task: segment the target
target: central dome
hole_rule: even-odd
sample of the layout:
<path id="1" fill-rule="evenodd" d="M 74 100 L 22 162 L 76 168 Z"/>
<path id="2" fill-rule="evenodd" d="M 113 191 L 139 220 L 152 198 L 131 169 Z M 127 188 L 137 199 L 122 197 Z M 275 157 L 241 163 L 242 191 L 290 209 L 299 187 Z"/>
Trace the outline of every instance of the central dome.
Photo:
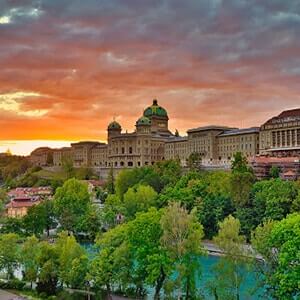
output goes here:
<path id="1" fill-rule="evenodd" d="M 152 106 L 150 106 L 144 110 L 144 116 L 147 117 L 158 116 L 163 117 L 167 117 L 167 111 L 162 107 L 158 105 L 158 103 L 156 99 L 154 99 L 153 102 Z"/>

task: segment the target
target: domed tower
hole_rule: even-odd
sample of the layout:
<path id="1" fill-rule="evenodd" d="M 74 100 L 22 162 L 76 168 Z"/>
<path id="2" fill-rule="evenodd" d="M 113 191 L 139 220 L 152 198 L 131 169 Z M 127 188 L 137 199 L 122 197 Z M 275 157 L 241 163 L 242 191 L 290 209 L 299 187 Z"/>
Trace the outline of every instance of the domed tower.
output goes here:
<path id="1" fill-rule="evenodd" d="M 136 123 L 136 129 L 137 133 L 148 134 L 152 133 L 151 132 L 151 120 L 147 117 L 143 116 L 137 120 Z"/>
<path id="2" fill-rule="evenodd" d="M 116 136 L 121 134 L 122 129 L 121 125 L 117 122 L 116 121 L 112 121 L 108 126 L 108 130 L 107 128 L 108 134 L 108 140 L 112 137 Z"/>
<path id="3" fill-rule="evenodd" d="M 158 105 L 158 102 L 155 98 L 152 105 L 148 107 L 144 110 L 144 117 L 146 117 L 150 119 L 151 123 L 151 131 L 153 132 L 157 132 L 170 134 L 168 127 L 168 120 L 169 120 L 167 112 L 164 108 Z"/>

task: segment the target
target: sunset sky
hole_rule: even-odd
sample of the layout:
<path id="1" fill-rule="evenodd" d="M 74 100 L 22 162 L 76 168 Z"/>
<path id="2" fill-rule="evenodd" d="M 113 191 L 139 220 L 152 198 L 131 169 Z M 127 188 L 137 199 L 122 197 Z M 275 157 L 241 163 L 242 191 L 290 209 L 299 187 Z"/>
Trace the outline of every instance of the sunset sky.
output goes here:
<path id="1" fill-rule="evenodd" d="M 107 124 L 114 118 L 121 123 L 124 130 L 133 130 L 135 122 L 146 106 L 151 104 L 154 97 L 168 112 L 172 132 L 177 127 L 182 135 L 188 128 L 211 124 L 219 124 L 241 127 L 258 126 L 270 117 L 286 109 L 300 107 L 300 0 L 147 0 L 50 0 L 46 1 L 12 0 L 0 0 L 0 152 L 10 148 L 14 153 L 27 154 L 38 145 L 62 146 L 70 141 L 85 140 L 105 140 Z"/>

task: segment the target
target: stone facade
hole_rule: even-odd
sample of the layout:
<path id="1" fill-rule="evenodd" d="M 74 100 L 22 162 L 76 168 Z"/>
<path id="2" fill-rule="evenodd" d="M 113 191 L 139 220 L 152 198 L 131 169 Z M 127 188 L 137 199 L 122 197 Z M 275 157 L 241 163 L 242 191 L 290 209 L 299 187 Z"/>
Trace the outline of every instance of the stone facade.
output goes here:
<path id="1" fill-rule="evenodd" d="M 62 164 L 64 158 L 73 160 L 73 152 L 71 147 L 63 147 L 65 148 L 58 149 L 54 149 L 53 152 L 53 164 L 55 167 L 59 167 L 63 165 Z"/>
<path id="2" fill-rule="evenodd" d="M 179 159 L 181 163 L 182 167 L 187 165 L 187 161 L 190 153 L 188 145 L 188 138 L 186 137 L 179 137 L 179 136 L 173 138 L 166 142 L 164 146 L 165 150 L 164 151 L 166 160 L 175 159 Z"/>
<path id="3" fill-rule="evenodd" d="M 259 154 L 259 127 L 251 127 L 253 128 L 241 129 L 236 129 L 225 131 L 217 136 L 218 154 L 218 159 L 217 163 L 226 166 L 230 166 L 234 155 L 236 152 L 240 152 L 249 159 L 254 157 Z"/>
<path id="4" fill-rule="evenodd" d="M 241 152 L 248 158 L 253 157 L 258 154 L 259 142 L 259 128 L 238 129 L 221 126 L 206 126 L 188 130 L 188 137 L 182 138 L 181 137 L 175 138 L 167 142 L 165 146 L 165 155 L 166 159 L 173 159 L 177 158 L 181 160 L 182 165 L 186 165 L 186 161 L 192 153 L 196 153 L 200 154 L 201 160 L 201 165 L 209 167 L 229 167 L 233 157 L 236 152 Z"/>
<path id="5" fill-rule="evenodd" d="M 300 109 L 295 109 L 293 110 L 288 110 L 283 112 L 277 116 L 270 119 L 260 127 L 260 154 L 280 157 L 299 156 L 300 154 Z"/>
<path id="6" fill-rule="evenodd" d="M 165 159 L 164 143 L 175 136 L 168 130 L 168 115 L 165 109 L 158 105 L 157 100 L 153 100 L 153 104 L 145 109 L 143 116 L 136 121 L 136 128 L 134 132 L 128 133 L 123 133 L 121 125 L 118 122 L 114 121 L 109 124 L 107 130 L 108 134 L 107 139 L 107 144 L 93 141 L 84 141 L 71 144 L 71 147 L 53 150 L 53 165 L 58 167 L 62 165 L 63 157 L 71 158 L 75 167 L 92 167 L 99 170 L 113 167 L 117 169 L 137 167 L 151 165 L 158 161 Z"/>
<path id="7" fill-rule="evenodd" d="M 45 166 L 53 164 L 53 149 L 46 147 L 40 147 L 31 152 L 30 156 L 30 160 L 33 165 L 44 167 Z"/>
<path id="8" fill-rule="evenodd" d="M 114 121 L 109 124 L 107 130 L 107 144 L 93 141 L 87 141 L 74 143 L 69 147 L 53 150 L 53 166 L 61 166 L 64 157 L 72 159 L 75 167 L 92 167 L 98 170 L 108 170 L 112 167 L 117 170 L 127 168 L 146 166 L 165 159 L 179 159 L 182 165 L 186 167 L 189 156 L 193 153 L 199 154 L 201 158 L 201 164 L 205 167 L 229 168 L 233 157 L 236 152 L 240 152 L 250 160 L 255 156 L 262 155 L 283 157 L 300 156 L 300 109 L 288 110 L 269 120 L 260 127 L 254 127 L 242 129 L 214 125 L 195 128 L 187 130 L 187 136 L 183 137 L 173 135 L 169 130 L 168 125 L 169 118 L 166 110 L 158 104 L 157 100 L 154 100 L 152 105 L 145 109 L 143 115 L 136 122 L 136 128 L 133 132 L 127 133 L 122 132 L 122 127 L 118 122 Z M 52 150 L 48 148 L 39 148 L 32 152 L 31 158 L 32 162 L 38 165 L 46 165 L 49 151 Z"/>
<path id="9" fill-rule="evenodd" d="M 258 156 L 250 160 L 251 165 L 257 178 L 260 179 L 265 179 L 270 177 L 270 171 L 272 167 L 278 168 L 280 173 L 280 177 L 285 180 L 295 180 L 300 178 L 300 160 L 299 156 L 297 157 L 276 157 L 262 156 Z"/>

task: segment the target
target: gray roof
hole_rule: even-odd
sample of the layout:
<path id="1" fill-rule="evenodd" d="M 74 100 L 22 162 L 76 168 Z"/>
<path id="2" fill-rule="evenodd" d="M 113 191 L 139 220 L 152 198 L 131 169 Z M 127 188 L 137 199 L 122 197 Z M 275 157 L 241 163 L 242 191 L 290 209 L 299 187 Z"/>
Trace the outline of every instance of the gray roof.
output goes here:
<path id="1" fill-rule="evenodd" d="M 183 142 L 188 140 L 188 137 L 186 136 L 183 137 L 179 136 L 174 136 L 170 138 L 165 142 L 169 143 L 176 142 Z"/>
<path id="2" fill-rule="evenodd" d="M 222 131 L 229 130 L 233 130 L 238 128 L 229 127 L 225 126 L 213 125 L 208 125 L 210 126 L 206 126 L 190 129 L 187 131 L 189 133 L 201 131 L 216 130 L 224 130 Z"/>
<path id="3" fill-rule="evenodd" d="M 218 135 L 220 137 L 225 136 L 229 136 L 245 134 L 259 133 L 259 127 L 250 127 L 252 128 L 235 129 L 226 131 Z"/>

